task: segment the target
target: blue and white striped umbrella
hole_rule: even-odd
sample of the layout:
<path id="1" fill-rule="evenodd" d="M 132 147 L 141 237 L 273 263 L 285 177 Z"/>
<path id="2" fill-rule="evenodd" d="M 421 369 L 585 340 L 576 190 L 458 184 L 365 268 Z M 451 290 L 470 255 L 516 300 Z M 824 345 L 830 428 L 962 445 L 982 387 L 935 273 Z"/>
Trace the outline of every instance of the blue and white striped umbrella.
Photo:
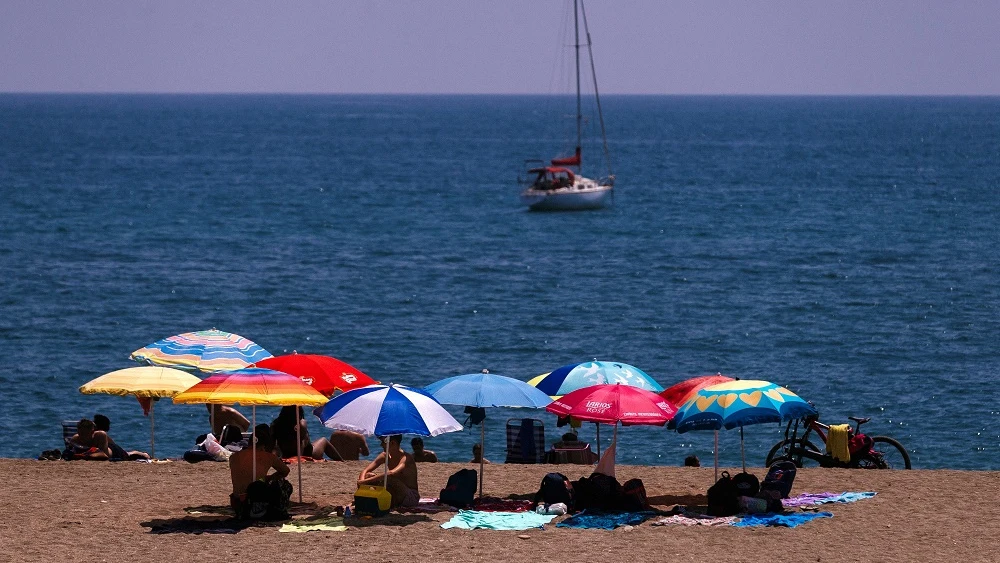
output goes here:
<path id="1" fill-rule="evenodd" d="M 231 371 L 245 368 L 256 362 L 272 356 L 269 352 L 254 342 L 239 335 L 214 329 L 187 333 L 169 337 L 148 345 L 131 353 L 131 359 L 141 364 L 186 369 L 192 369 L 207 373 L 222 371 Z"/>
<path id="2" fill-rule="evenodd" d="M 317 408 L 314 412 L 325 426 L 332 429 L 348 430 L 371 436 L 388 436 L 398 434 L 413 434 L 423 436 L 435 436 L 448 432 L 462 430 L 462 425 L 429 394 L 425 390 L 390 384 L 386 385 L 373 385 L 348 391 L 330 400 L 326 405 Z"/>

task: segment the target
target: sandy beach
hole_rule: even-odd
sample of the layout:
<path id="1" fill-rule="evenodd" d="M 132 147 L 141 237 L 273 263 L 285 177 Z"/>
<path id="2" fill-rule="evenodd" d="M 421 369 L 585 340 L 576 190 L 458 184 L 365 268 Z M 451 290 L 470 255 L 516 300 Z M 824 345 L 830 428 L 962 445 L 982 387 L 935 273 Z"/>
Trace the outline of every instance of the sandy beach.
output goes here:
<path id="1" fill-rule="evenodd" d="M 458 530 L 440 528 L 454 513 L 396 514 L 370 520 L 350 519 L 344 532 L 278 533 L 279 523 L 250 527 L 233 534 L 203 533 L 150 533 L 153 526 L 224 519 L 230 483 L 225 463 L 190 464 L 180 461 L 159 464 L 45 461 L 0 459 L 7 482 L 0 493 L 0 561 L 181 561 L 194 560 L 315 559 L 318 553 L 342 561 L 390 561 L 417 554 L 433 561 L 733 561 L 879 561 L 920 562 L 1000 560 L 1000 506 L 1000 473 L 938 470 L 884 471 L 809 469 L 799 471 L 792 493 L 815 492 L 877 491 L 876 497 L 849 504 L 823 505 L 835 515 L 793 528 L 765 528 L 653 526 L 649 522 L 612 531 L 557 528 L 553 524 L 527 531 Z M 653 502 L 664 511 L 677 503 L 693 506 L 704 503 L 703 495 L 713 480 L 713 468 L 618 466 L 618 480 L 641 477 Z M 333 506 L 350 503 L 363 462 L 303 464 L 303 504 L 292 507 L 298 518 L 329 513 Z M 574 479 L 590 473 L 586 466 L 508 465 L 487 465 L 484 494 L 503 498 L 533 494 L 546 471 L 559 471 Z M 450 475 L 467 464 L 420 464 L 421 495 L 435 497 Z M 750 469 L 762 478 L 763 468 Z"/>

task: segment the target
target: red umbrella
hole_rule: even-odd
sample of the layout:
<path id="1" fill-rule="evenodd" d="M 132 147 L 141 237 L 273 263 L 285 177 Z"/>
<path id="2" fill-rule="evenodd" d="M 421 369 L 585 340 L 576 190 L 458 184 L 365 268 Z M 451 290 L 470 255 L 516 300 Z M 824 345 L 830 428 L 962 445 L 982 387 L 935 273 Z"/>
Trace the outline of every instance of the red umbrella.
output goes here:
<path id="1" fill-rule="evenodd" d="M 719 374 L 715 374 L 690 378 L 680 382 L 660 392 L 659 395 L 665 399 L 677 409 L 701 389 L 710 386 L 735 380 L 733 378 Z"/>
<path id="2" fill-rule="evenodd" d="M 636 387 L 618 384 L 601 384 L 582 388 L 563 396 L 546 407 L 547 410 L 560 416 L 571 416 L 580 420 L 614 424 L 620 422 L 624 425 L 664 425 L 675 415 L 676 409 L 656 393 Z"/>
<path id="3" fill-rule="evenodd" d="M 298 377 L 324 395 L 328 397 L 333 395 L 336 390 L 344 391 L 379 383 L 356 368 L 338 359 L 328 356 L 321 355 L 292 353 L 292 354 L 268 358 L 257 362 L 255 366 L 284 372 Z"/>
<path id="4" fill-rule="evenodd" d="M 641 388 L 618 384 L 601 384 L 582 388 L 567 394 L 547 405 L 546 410 L 561 416 L 571 416 L 581 420 L 614 424 L 615 432 L 612 444 L 605 453 L 597 467 L 597 471 L 613 476 L 617 436 L 617 423 L 620 422 L 624 425 L 649 425 L 664 426 L 674 415 L 677 409 L 656 393 Z"/>

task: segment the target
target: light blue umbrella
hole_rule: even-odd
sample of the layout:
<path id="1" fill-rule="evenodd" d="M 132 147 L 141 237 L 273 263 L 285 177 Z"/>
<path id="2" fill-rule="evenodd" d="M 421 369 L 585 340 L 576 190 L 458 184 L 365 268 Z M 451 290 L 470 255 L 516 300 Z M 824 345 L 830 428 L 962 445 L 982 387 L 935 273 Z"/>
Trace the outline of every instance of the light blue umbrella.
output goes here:
<path id="1" fill-rule="evenodd" d="M 367 436 L 389 436 L 397 434 L 414 434 L 422 436 L 436 436 L 443 433 L 462 430 L 462 426 L 432 396 L 422 389 L 391 385 L 373 385 L 355 389 L 342 393 L 314 411 L 326 428 L 354 431 Z M 385 479 L 387 483 L 388 465 L 388 455 L 386 455 Z"/>
<path id="2" fill-rule="evenodd" d="M 550 404 L 552 400 L 547 394 L 523 381 L 496 374 L 492 374 L 484 369 L 482 373 L 465 374 L 446 378 L 426 386 L 425 390 L 443 404 L 460 405 L 478 407 L 512 407 L 541 408 Z M 483 483 L 484 463 L 483 458 L 485 435 L 485 418 L 481 424 L 479 498 L 483 496 Z"/>
<path id="3" fill-rule="evenodd" d="M 540 390 L 553 397 L 561 396 L 581 388 L 602 384 L 621 384 L 644 389 L 657 393 L 663 391 L 663 387 L 642 370 L 634 366 L 620 362 L 602 361 L 595 360 L 562 366 L 543 376 L 534 379 L 530 382 Z"/>

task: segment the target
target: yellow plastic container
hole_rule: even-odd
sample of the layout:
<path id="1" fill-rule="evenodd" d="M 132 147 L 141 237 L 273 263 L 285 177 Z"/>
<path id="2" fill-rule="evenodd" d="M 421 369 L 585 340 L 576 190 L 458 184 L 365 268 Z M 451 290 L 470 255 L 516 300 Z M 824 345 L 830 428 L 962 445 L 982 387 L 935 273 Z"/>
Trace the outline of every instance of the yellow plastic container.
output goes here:
<path id="1" fill-rule="evenodd" d="M 358 516 L 381 516 L 385 515 L 389 512 L 391 504 L 391 494 L 382 486 L 363 485 L 358 488 L 354 497 L 355 513 Z"/>

